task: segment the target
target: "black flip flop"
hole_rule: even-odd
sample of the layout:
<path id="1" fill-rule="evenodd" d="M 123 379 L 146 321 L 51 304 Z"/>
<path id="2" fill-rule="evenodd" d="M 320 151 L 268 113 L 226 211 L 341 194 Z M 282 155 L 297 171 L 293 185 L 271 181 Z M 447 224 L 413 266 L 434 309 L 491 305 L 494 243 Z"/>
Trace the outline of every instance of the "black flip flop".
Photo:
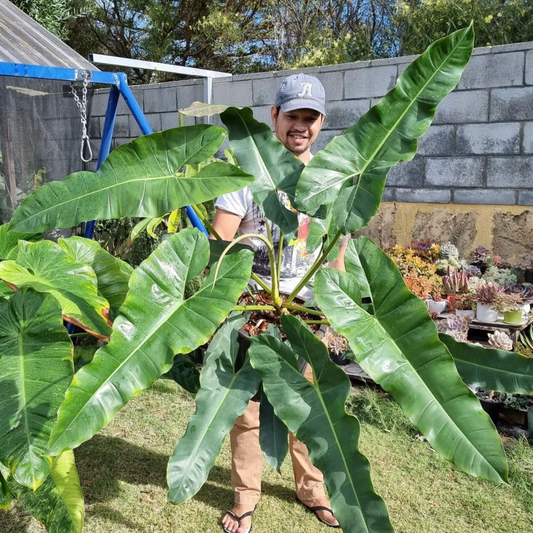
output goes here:
<path id="1" fill-rule="evenodd" d="M 226 514 L 230 514 L 234 519 L 238 521 L 238 527 L 240 527 L 240 523 L 243 518 L 253 515 L 254 511 L 249 511 L 245 513 L 244 513 L 240 516 L 236 515 L 233 511 L 228 509 Z M 232 533 L 227 529 L 226 529 L 224 525 L 222 527 L 225 533 Z M 250 533 L 252 526 L 251 524 L 250 526 L 246 531 L 245 533 Z"/>
<path id="2" fill-rule="evenodd" d="M 340 524 L 333 524 L 321 518 L 317 513 L 317 511 L 326 511 L 330 513 L 334 517 L 333 510 L 325 506 L 315 506 L 311 507 L 306 505 L 298 498 L 296 498 L 298 502 L 302 505 L 309 511 L 313 513 L 319 521 L 329 527 L 336 528 L 341 528 Z"/>

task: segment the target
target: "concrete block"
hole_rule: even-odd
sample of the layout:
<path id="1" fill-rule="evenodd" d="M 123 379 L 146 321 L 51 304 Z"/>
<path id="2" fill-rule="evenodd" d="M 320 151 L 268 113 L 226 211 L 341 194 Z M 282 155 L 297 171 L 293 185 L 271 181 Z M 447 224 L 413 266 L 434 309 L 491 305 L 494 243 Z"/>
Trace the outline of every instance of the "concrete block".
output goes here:
<path id="1" fill-rule="evenodd" d="M 328 130 L 323 129 L 315 142 L 312 147 L 312 153 L 315 154 L 319 151 L 323 149 L 333 138 L 341 134 L 342 134 L 343 130 Z"/>
<path id="2" fill-rule="evenodd" d="M 203 101 L 204 99 L 203 82 L 200 81 L 193 84 L 189 83 L 178 84 L 177 89 L 177 100 L 179 109 L 184 109 L 190 106 L 193 102 L 198 101 Z"/>
<path id="3" fill-rule="evenodd" d="M 533 190 L 520 190 L 522 191 L 518 191 L 518 205 L 529 205 L 533 206 Z"/>
<path id="4" fill-rule="evenodd" d="M 512 53 L 504 53 L 479 55 L 471 58 L 464 72 L 458 85 L 458 89 L 471 89 L 514 86 L 519 86 L 523 85 L 525 56 L 524 52 L 514 52 Z"/>
<path id="5" fill-rule="evenodd" d="M 453 191 L 453 202 L 461 204 L 508 205 L 514 205 L 516 202 L 516 196 L 515 191 L 511 191 L 498 189 L 470 189 L 460 190 L 458 189 Z"/>
<path id="6" fill-rule="evenodd" d="M 396 197 L 396 188 L 386 187 L 383 192 L 382 197 L 382 201 L 385 202 L 391 202 L 395 201 Z"/>
<path id="7" fill-rule="evenodd" d="M 418 154 L 423 155 L 443 156 L 453 154 L 454 150 L 454 126 L 450 125 L 432 125 L 418 142 Z"/>
<path id="8" fill-rule="evenodd" d="M 254 117 L 257 121 L 265 123 L 271 126 L 272 122 L 271 117 L 271 111 L 272 105 L 266 105 L 268 106 L 253 107 L 253 113 Z"/>
<path id="9" fill-rule="evenodd" d="M 232 106 L 247 107 L 251 107 L 253 103 L 252 81 L 244 81 L 240 82 L 236 81 L 220 81 L 214 80 L 213 85 L 213 103 L 218 104 L 224 104 Z"/>
<path id="10" fill-rule="evenodd" d="M 370 107 L 370 102 L 367 98 L 363 100 L 355 100 L 335 101 L 327 103 L 326 108 L 327 115 L 326 116 L 324 127 L 328 129 L 345 129 L 356 123 L 362 115 L 368 111 Z"/>
<path id="11" fill-rule="evenodd" d="M 428 158 L 426 162 L 425 181 L 425 186 L 432 186 L 441 187 L 445 186 L 452 187 L 479 187 L 483 186 L 483 181 L 484 159 L 480 157 L 466 158 Z"/>
<path id="12" fill-rule="evenodd" d="M 89 136 L 92 140 L 94 138 L 101 139 L 100 118 L 101 117 L 90 117 L 88 125 L 88 130 Z"/>
<path id="13" fill-rule="evenodd" d="M 471 91 L 462 91 L 450 93 L 438 107 L 436 113 L 434 121 L 435 124 L 445 124 L 487 122 L 489 113 L 489 95 L 488 91 L 476 90 Z"/>
<path id="14" fill-rule="evenodd" d="M 533 85 L 533 50 L 529 50 L 531 51 L 527 51 L 525 57 L 526 57 L 525 62 L 525 84 L 528 85 Z"/>
<path id="15" fill-rule="evenodd" d="M 533 120 L 533 87 L 497 89 L 491 90 L 490 111 L 490 121 L 510 121 Z"/>
<path id="16" fill-rule="evenodd" d="M 345 76 L 345 99 L 355 99 L 384 96 L 395 84 L 397 77 L 397 66 L 384 66 L 382 67 L 376 67 L 346 71 Z"/>
<path id="17" fill-rule="evenodd" d="M 522 152 L 526 154 L 533 154 L 533 122 L 525 122 L 524 125 L 523 131 L 522 148 Z"/>
<path id="18" fill-rule="evenodd" d="M 533 181 L 533 156 L 516 156 L 512 157 L 489 157 L 487 163 L 487 187 L 492 187 L 497 188 L 499 187 L 507 189 L 528 188 L 532 187 Z"/>
<path id="19" fill-rule="evenodd" d="M 161 113 L 161 127 L 162 131 L 174 128 L 179 127 L 179 114 L 177 111 L 171 112 Z M 195 124 L 194 123 L 194 117 L 187 117 L 191 125 Z M 186 120 L 184 117 L 184 125 L 190 125 L 186 124 Z"/>
<path id="20" fill-rule="evenodd" d="M 129 126 L 130 118 L 126 115 L 118 115 L 115 120 L 115 123 L 113 133 L 113 137 L 119 137 L 128 138 L 130 135 L 130 130 Z M 100 117 L 100 128 L 103 133 L 104 128 L 105 117 Z M 133 119 L 133 116 L 130 117 Z"/>
<path id="21" fill-rule="evenodd" d="M 520 152 L 520 124 L 516 122 L 514 123 L 478 124 L 459 125 L 457 128 L 456 141 L 456 152 L 463 155 L 470 154 L 514 154 Z"/>
<path id="22" fill-rule="evenodd" d="M 109 97 L 109 89 L 105 90 L 98 90 L 90 100 L 90 112 L 92 116 L 105 116 Z"/>
<path id="23" fill-rule="evenodd" d="M 161 114 L 157 113 L 158 114 L 149 114 L 145 115 L 146 118 L 151 127 L 154 132 L 161 131 L 162 126 L 161 123 Z M 130 137 L 135 138 L 143 135 L 137 123 L 132 115 L 127 118 L 129 119 Z"/>
<path id="24" fill-rule="evenodd" d="M 132 92 L 134 97 L 141 109 L 143 109 L 144 105 L 144 93 L 146 89 L 147 85 L 139 85 L 131 87 Z M 124 98 L 121 96 L 119 99 L 117 110 L 117 114 L 122 115 L 127 115 L 132 114 Z"/>
<path id="25" fill-rule="evenodd" d="M 326 96 L 326 111 L 328 108 L 328 103 L 337 100 L 342 100 L 344 97 L 344 71 L 330 71 L 332 72 L 322 73 L 318 76 L 324 87 Z"/>
<path id="26" fill-rule="evenodd" d="M 282 80 L 276 77 L 264 78 L 264 77 L 259 80 L 252 80 L 253 102 L 253 106 L 272 106 L 275 101 L 275 95 L 280 86 Z"/>
<path id="27" fill-rule="evenodd" d="M 176 86 L 167 86 L 164 83 L 157 88 L 144 90 L 144 113 L 169 112 L 176 111 L 178 106 L 177 99 L 177 90 Z"/>
<path id="28" fill-rule="evenodd" d="M 486 47 L 491 49 L 491 53 L 495 54 L 507 52 L 520 51 L 527 51 L 533 49 L 533 44 L 530 42 L 523 42 L 519 43 L 504 45 L 499 45 L 490 47 Z"/>
<path id="29" fill-rule="evenodd" d="M 132 141 L 132 139 L 130 138 L 126 138 L 114 137 L 112 141 L 112 147 L 113 149 L 117 148 L 117 147 Z"/>
<path id="30" fill-rule="evenodd" d="M 402 187 L 409 187 L 414 188 L 423 186 L 424 174 L 424 158 L 420 157 L 415 157 L 412 161 L 399 163 L 391 169 L 387 178 L 387 183 L 389 186 Z"/>
<path id="31" fill-rule="evenodd" d="M 396 188 L 396 201 L 399 202 L 424 203 L 450 203 L 451 199 L 451 191 L 448 189 L 438 189 L 416 188 Z"/>

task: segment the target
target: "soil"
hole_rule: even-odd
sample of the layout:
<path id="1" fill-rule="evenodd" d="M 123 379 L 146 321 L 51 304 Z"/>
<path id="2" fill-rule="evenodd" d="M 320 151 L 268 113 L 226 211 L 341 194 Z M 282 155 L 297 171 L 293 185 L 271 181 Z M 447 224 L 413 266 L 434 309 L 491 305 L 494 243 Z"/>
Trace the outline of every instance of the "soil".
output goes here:
<path id="1" fill-rule="evenodd" d="M 250 336 L 254 336 L 264 332 L 268 327 L 269 324 L 274 324 L 282 331 L 280 322 L 281 314 L 279 311 L 271 311 L 261 310 L 259 311 L 252 311 L 250 318 L 243 328 Z M 239 306 L 248 305 L 273 305 L 271 297 L 268 293 L 263 291 L 255 294 L 253 296 L 248 293 L 243 293 L 238 303 Z M 292 315 L 299 317 L 304 320 L 316 320 L 322 318 L 317 315 L 313 315 L 309 314 L 304 311 L 291 311 L 284 309 L 283 311 Z M 314 331 L 318 330 L 321 325 L 313 324 L 309 324 L 310 328 Z M 291 303 L 296 306 L 300 306 L 302 304 L 295 300 Z M 282 302 L 286 300 L 287 296 L 281 295 Z"/>

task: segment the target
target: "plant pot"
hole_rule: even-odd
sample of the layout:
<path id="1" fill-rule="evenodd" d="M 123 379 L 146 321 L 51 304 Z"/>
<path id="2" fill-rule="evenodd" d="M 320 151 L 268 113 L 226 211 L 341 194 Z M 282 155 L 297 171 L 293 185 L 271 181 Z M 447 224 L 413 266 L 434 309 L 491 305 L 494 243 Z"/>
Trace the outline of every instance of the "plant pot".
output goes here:
<path id="1" fill-rule="evenodd" d="M 435 313 L 440 314 L 444 312 L 449 305 L 449 302 L 446 300 L 437 301 L 431 300 L 426 300 L 426 305 L 430 313 Z"/>
<path id="2" fill-rule="evenodd" d="M 474 310 L 456 310 L 456 315 L 458 316 L 462 316 L 469 317 L 473 319 L 474 319 L 476 314 Z"/>
<path id="3" fill-rule="evenodd" d="M 496 322 L 498 319 L 498 312 L 492 309 L 490 304 L 482 303 L 477 303 L 476 317 L 478 321 L 485 322 Z"/>
<path id="4" fill-rule="evenodd" d="M 522 322 L 522 311 L 520 308 L 519 310 L 513 311 L 504 311 L 503 316 L 504 314 L 504 323 L 509 324 L 516 325 L 520 325 Z"/>
<path id="5" fill-rule="evenodd" d="M 523 318 L 526 318 L 530 312 L 531 308 L 531 307 L 530 303 L 524 303 L 520 305 L 520 307 L 522 312 Z"/>

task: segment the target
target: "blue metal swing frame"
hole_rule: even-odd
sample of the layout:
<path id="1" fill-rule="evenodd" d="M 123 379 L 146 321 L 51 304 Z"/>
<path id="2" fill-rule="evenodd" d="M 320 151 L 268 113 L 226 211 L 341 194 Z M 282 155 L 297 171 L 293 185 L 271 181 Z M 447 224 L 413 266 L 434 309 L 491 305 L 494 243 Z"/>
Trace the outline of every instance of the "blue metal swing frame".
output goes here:
<path id="1" fill-rule="evenodd" d="M 97 171 L 110 152 L 119 99 L 122 96 L 144 135 L 154 133 L 128 85 L 126 73 L 115 73 L 96 70 L 87 70 L 24 64 L 0 62 L 0 76 L 9 76 L 23 78 L 45 79 L 74 82 L 83 79 L 80 73 L 84 73 L 88 78 L 90 83 L 96 83 L 110 86 L 109 96 L 97 165 Z M 186 206 L 186 212 L 193 226 L 201 230 L 204 234 L 208 235 L 206 228 L 192 207 Z M 94 233 L 95 221 L 86 222 L 84 237 L 93 238 Z"/>

